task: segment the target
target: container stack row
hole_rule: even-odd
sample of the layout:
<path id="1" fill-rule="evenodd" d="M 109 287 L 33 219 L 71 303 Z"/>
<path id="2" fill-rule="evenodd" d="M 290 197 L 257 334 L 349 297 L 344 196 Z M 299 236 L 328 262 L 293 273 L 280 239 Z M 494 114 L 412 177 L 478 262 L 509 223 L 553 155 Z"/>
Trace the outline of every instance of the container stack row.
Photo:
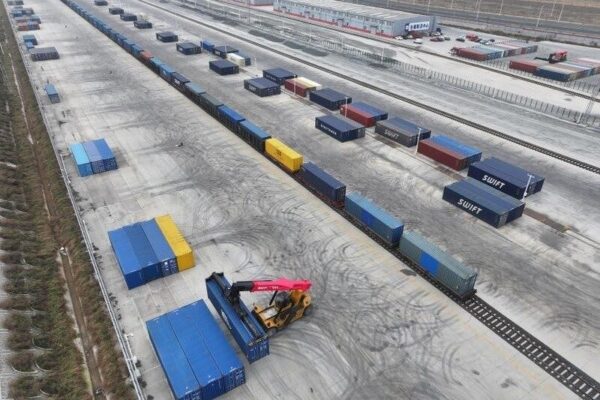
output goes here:
<path id="1" fill-rule="evenodd" d="M 156 354 L 165 374 L 175 400 L 189 400 L 193 399 L 206 400 L 213 399 L 245 383 L 246 379 L 244 366 L 229 343 L 227 339 L 203 301 L 200 300 L 169 312 L 146 322 L 147 331 Z"/>
<path id="2" fill-rule="evenodd" d="M 553 80 L 565 82 L 585 78 L 600 73 L 600 60 L 589 58 L 578 58 L 573 60 L 557 63 L 551 63 L 541 60 L 512 60 L 509 65 L 510 68 L 534 74 L 534 75 Z"/>
<path id="3" fill-rule="evenodd" d="M 118 165 L 114 154 L 104 139 L 95 140 L 72 144 L 70 148 L 71 153 L 75 161 L 79 175 L 82 177 L 118 169 Z"/>
<path id="4" fill-rule="evenodd" d="M 23 7 L 23 1 L 13 1 L 12 7 L 8 14 L 14 19 L 16 25 L 17 31 L 25 31 L 40 30 L 41 18 L 35 14 L 33 8 L 27 8 Z M 10 2 L 8 6 L 11 6 Z"/>
<path id="5" fill-rule="evenodd" d="M 522 42 L 505 42 L 503 43 L 496 43 L 485 45 L 479 45 L 474 47 L 464 48 L 454 48 L 453 50 L 455 54 L 461 57 L 472 59 L 478 61 L 485 61 L 519 55 L 535 53 L 539 47 L 534 44 L 530 44 Z"/>
<path id="6" fill-rule="evenodd" d="M 193 251 L 183 236 L 170 215 L 163 215 L 150 220 L 132 224 L 108 232 L 109 239 L 114 253 L 128 288 L 133 289 L 158 278 L 165 277 L 190 268 L 195 264 Z"/>

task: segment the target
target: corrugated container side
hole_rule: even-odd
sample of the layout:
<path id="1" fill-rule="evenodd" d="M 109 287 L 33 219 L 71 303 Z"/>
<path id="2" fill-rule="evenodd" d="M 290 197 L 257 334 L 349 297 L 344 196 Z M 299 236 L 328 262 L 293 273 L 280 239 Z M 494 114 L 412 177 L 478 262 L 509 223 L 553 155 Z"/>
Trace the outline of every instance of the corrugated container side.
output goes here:
<path id="1" fill-rule="evenodd" d="M 200 400 L 200 387 L 191 367 L 178 341 L 166 315 L 163 315 L 146 322 L 147 331 L 154 349 L 173 394 L 176 400 Z"/>
<path id="2" fill-rule="evenodd" d="M 183 236 L 170 215 L 164 215 L 155 218 L 156 222 L 176 257 L 177 261 L 178 270 L 182 271 L 193 267 L 195 263 L 193 250 Z"/>
<path id="3" fill-rule="evenodd" d="M 497 204 L 509 209 L 509 215 L 507 219 L 507 223 L 512 221 L 522 216 L 525 205 L 525 203 L 520 200 L 499 191 L 479 181 L 469 177 L 464 179 L 471 187 L 480 192 L 485 193 Z"/>
<path id="4" fill-rule="evenodd" d="M 209 322 L 198 316 L 189 304 L 185 306 L 165 314 L 172 328 L 178 342 L 190 366 L 199 385 L 202 400 L 216 398 L 224 393 L 223 375 L 216 364 L 204 338 L 203 326 Z"/>
<path id="5" fill-rule="evenodd" d="M 229 391 L 245 383 L 246 382 L 244 366 L 229 343 L 229 342 L 213 317 L 204 301 L 201 300 L 191 304 L 189 311 L 199 317 L 200 327 L 202 330 L 206 344 L 213 357 L 217 366 L 223 375 L 223 380 L 225 392 Z"/>
<path id="6" fill-rule="evenodd" d="M 89 141 L 82 143 L 86 153 L 90 161 L 91 166 L 94 174 L 101 173 L 105 171 L 104 165 L 104 161 L 101 155 L 93 141 Z"/>
<path id="7" fill-rule="evenodd" d="M 315 127 L 330 136 L 342 142 L 357 139 L 365 136 L 365 127 L 343 117 L 339 117 L 330 115 L 318 117 L 315 120 Z"/>
<path id="8" fill-rule="evenodd" d="M 461 297 L 469 296 L 473 291 L 477 276 L 476 272 L 469 268 L 427 241 L 415 232 L 404 232 L 400 241 L 400 249 L 401 253 L 419 265 L 445 286 Z"/>
<path id="9" fill-rule="evenodd" d="M 501 197 L 505 195 L 498 191 L 494 194 L 486 191 L 470 182 L 465 180 L 456 182 L 445 187 L 443 194 L 443 199 L 487 223 L 497 228 L 518 217 L 522 212 L 524 205 L 516 207 Z M 480 183 L 488 188 L 487 185 Z"/>
<path id="10" fill-rule="evenodd" d="M 187 321 L 189 321 L 191 329 L 197 336 L 201 336 L 203 341 L 216 368 L 220 375 L 221 393 L 227 392 L 245 383 L 245 371 L 242 363 L 227 339 L 224 332 L 220 328 L 203 300 L 200 300 L 183 307 L 178 310 L 181 316 Z M 203 397 L 204 399 L 213 397 Z"/>
<path id="11" fill-rule="evenodd" d="M 141 223 L 142 228 L 150 244 L 152 249 L 160 264 L 161 275 L 164 277 L 178 272 L 176 257 L 167 241 L 155 220 L 149 220 Z"/>
<path id="12" fill-rule="evenodd" d="M 312 88 L 310 88 L 297 80 L 297 78 L 293 78 L 295 79 L 289 79 L 284 81 L 284 85 L 285 89 L 286 89 L 293 92 L 293 93 L 302 97 L 306 97 L 307 93 L 312 90 L 315 90 Z"/>
<path id="13" fill-rule="evenodd" d="M 223 106 L 223 102 L 210 95 L 207 93 L 203 93 L 198 96 L 199 101 L 199 105 L 212 116 L 215 118 L 218 118 L 218 108 Z"/>
<path id="14" fill-rule="evenodd" d="M 273 69 L 263 70 L 263 77 L 264 77 L 280 85 L 284 84 L 286 80 L 296 78 L 297 75 L 287 70 L 280 68 L 275 68 Z"/>
<path id="15" fill-rule="evenodd" d="M 75 143 L 70 146 L 71 153 L 73 157 L 76 164 L 79 175 L 83 177 L 88 176 L 93 174 L 92 168 L 88 157 L 81 143 Z"/>
<path id="16" fill-rule="evenodd" d="M 339 206 L 343 205 L 345 199 L 346 185 L 341 182 L 311 162 L 308 162 L 303 164 L 298 174 L 299 178 L 328 201 Z"/>
<path id="17" fill-rule="evenodd" d="M 380 208 L 369 200 L 357 193 L 351 193 L 346 195 L 345 202 L 345 208 L 348 213 L 371 230 L 375 234 L 382 239 L 389 245 L 394 247 L 397 246 L 403 231 L 404 225 L 400 220 L 391 215 L 386 211 Z"/>
<path id="18" fill-rule="evenodd" d="M 517 199 L 521 199 L 526 191 L 527 182 L 530 181 L 526 196 L 528 196 L 541 190 L 545 178 L 532 174 L 532 179 L 529 181 L 529 172 L 520 168 L 498 160 L 500 163 L 496 163 L 491 158 L 480 162 L 475 163 L 469 167 L 468 176 L 486 184 Z"/>
<path id="19" fill-rule="evenodd" d="M 265 141 L 265 154 L 276 161 L 290 172 L 294 173 L 299 170 L 303 162 L 303 156 L 277 139 L 271 138 Z"/>
<path id="20" fill-rule="evenodd" d="M 440 146 L 429 139 L 426 139 L 419 142 L 418 148 L 418 152 L 432 159 L 458 171 L 464 169 L 467 165 L 467 157 L 459 154 L 444 147 Z"/>
<path id="21" fill-rule="evenodd" d="M 312 91 L 309 92 L 309 97 L 310 101 L 314 102 L 330 110 L 334 111 L 339 109 L 341 105 L 346 104 L 352 103 L 352 98 L 334 90 L 325 88 L 327 89 Z"/>
<path id="22" fill-rule="evenodd" d="M 272 137 L 270 135 L 259 127 L 248 121 L 246 120 L 239 123 L 239 130 L 238 134 L 248 143 L 253 147 L 262 153 L 265 149 L 265 141 Z"/>
<path id="23" fill-rule="evenodd" d="M 388 113 L 382 110 L 368 104 L 361 102 L 352 102 L 352 108 L 357 109 L 373 117 L 377 121 L 386 120 L 388 117 Z"/>
<path id="24" fill-rule="evenodd" d="M 375 125 L 377 120 L 374 116 L 362 110 L 355 107 L 354 104 L 344 104 L 340 106 L 340 115 L 353 120 L 357 122 L 366 127 L 371 127 Z"/>
<path id="25" fill-rule="evenodd" d="M 220 121 L 233 132 L 237 134 L 239 123 L 245 120 L 245 118 L 234 110 L 229 107 L 224 105 L 224 106 L 218 108 L 218 116 Z"/>
<path id="26" fill-rule="evenodd" d="M 114 154 L 104 139 L 98 139 L 93 141 L 93 142 L 101 156 L 102 157 L 105 171 L 116 170 L 118 167 L 115 155 Z"/>
<path id="27" fill-rule="evenodd" d="M 433 142 L 445 147 L 449 148 L 450 150 L 463 155 L 467 158 L 467 164 L 473 163 L 481 160 L 482 152 L 478 149 L 467 145 L 449 137 L 442 135 L 436 135 L 429 137 Z"/>
<path id="28" fill-rule="evenodd" d="M 246 320 L 245 324 L 226 298 L 218 283 L 210 276 L 206 281 L 207 294 L 209 299 L 227 326 L 235 340 L 244 354 L 251 363 L 269 354 L 269 342 L 266 333 L 256 320 L 254 316 L 240 299 L 239 306 L 245 312 Z M 230 286 L 226 279 L 223 277 L 221 278 Z"/>
<path id="29" fill-rule="evenodd" d="M 140 263 L 145 282 L 149 282 L 156 279 L 160 278 L 162 275 L 159 261 L 154 253 L 141 225 L 138 223 L 129 225 L 124 228 L 135 253 Z"/>
<path id="30" fill-rule="evenodd" d="M 376 124 L 375 132 L 392 140 L 409 147 L 416 145 L 417 141 L 429 138 L 431 134 L 431 130 L 419 126 L 411 122 L 398 117 L 395 117 L 390 119 L 382 121 L 378 121 Z"/>
<path id="31" fill-rule="evenodd" d="M 108 232 L 109 240 L 119 266 L 122 273 L 128 289 L 132 289 L 143 285 L 145 281 L 142 273 L 142 269 L 124 228 L 119 229 Z"/>

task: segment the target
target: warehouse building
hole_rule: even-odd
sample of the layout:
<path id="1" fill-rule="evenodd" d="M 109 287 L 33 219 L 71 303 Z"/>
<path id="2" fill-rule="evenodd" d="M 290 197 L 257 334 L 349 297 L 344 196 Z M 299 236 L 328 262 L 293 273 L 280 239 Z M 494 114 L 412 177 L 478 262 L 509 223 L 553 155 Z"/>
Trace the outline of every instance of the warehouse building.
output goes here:
<path id="1" fill-rule="evenodd" d="M 417 31 L 427 33 L 435 31 L 437 27 L 436 17 L 414 14 L 368 6 L 351 4 L 332 0 L 274 0 L 273 7 L 274 11 L 322 22 L 337 26 L 387 37 L 394 37 Z"/>

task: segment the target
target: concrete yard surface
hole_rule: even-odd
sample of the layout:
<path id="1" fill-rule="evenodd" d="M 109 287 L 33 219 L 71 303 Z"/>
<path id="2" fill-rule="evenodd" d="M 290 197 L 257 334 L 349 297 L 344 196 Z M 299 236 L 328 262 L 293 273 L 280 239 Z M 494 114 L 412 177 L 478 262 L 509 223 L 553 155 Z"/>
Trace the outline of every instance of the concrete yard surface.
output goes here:
<path id="1" fill-rule="evenodd" d="M 45 21 L 38 39 L 59 49 L 61 60 L 31 64 L 35 89 L 39 91 L 48 80 L 60 91 L 62 102 L 53 106 L 46 100 L 42 107 L 51 124 L 51 135 L 65 161 L 67 171 L 102 268 L 102 276 L 117 304 L 121 325 L 141 366 L 146 395 L 169 400 L 171 394 L 144 327 L 146 320 L 206 296 L 204 280 L 212 271 L 223 271 L 230 280 L 284 277 L 311 279 L 314 313 L 272 338 L 270 356 L 251 365 L 246 363 L 247 384 L 222 397 L 228 399 L 556 399 L 577 397 L 390 254 L 128 54 L 58 0 L 26 0 Z M 171 214 L 195 250 L 197 267 L 127 291 L 106 234 L 108 230 L 166 213 Z M 369 154 L 382 154 L 405 168 L 420 170 L 416 186 L 437 198 L 416 211 L 420 216 L 442 207 L 441 215 L 452 215 L 439 200 L 436 185 L 421 183 L 429 179 L 442 180 L 442 172 L 384 146 L 370 137 L 361 150 L 365 163 L 375 168 L 385 161 Z M 117 154 L 118 170 L 83 178 L 78 177 L 67 147 L 70 143 L 104 137 Z M 239 77 L 220 81 L 212 73 L 207 81 L 199 83 L 217 95 L 249 103 L 255 99 L 232 88 L 240 84 Z M 323 143 L 323 154 L 315 151 L 310 157 L 329 168 L 324 152 L 335 148 L 306 127 L 307 141 L 299 140 L 296 128 L 281 137 L 291 140 Z M 268 302 L 268 296 L 243 295 L 248 304 Z M 534 234 L 549 234 L 546 228 L 527 221 Z M 189 64 L 203 75 L 208 74 L 205 57 L 200 64 Z M 329 160 L 342 158 L 359 149 L 353 146 Z M 487 230 L 475 226 L 476 233 L 492 237 Z M 298 112 L 305 118 L 315 112 L 313 108 Z M 173 59 L 184 60 L 170 44 Z M 411 180 L 401 172 L 397 185 Z M 381 200 L 386 207 L 394 200 L 391 195 Z M 249 106 L 247 113 L 258 116 L 257 109 Z M 103 19 L 115 18 L 102 9 Z M 124 35 L 134 37 L 132 31 L 122 28 Z M 283 101 L 295 102 L 286 94 Z M 518 257 L 531 256 L 523 251 Z"/>

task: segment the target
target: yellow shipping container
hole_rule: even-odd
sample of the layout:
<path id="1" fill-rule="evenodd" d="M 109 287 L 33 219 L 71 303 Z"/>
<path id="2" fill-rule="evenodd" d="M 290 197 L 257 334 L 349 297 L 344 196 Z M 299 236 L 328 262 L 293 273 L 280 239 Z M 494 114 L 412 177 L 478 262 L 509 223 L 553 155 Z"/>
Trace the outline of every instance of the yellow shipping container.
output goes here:
<path id="1" fill-rule="evenodd" d="M 289 171 L 294 173 L 298 171 L 303 163 L 303 156 L 277 139 L 266 139 L 265 146 L 265 152 L 268 156 L 276 161 Z"/>
<path id="2" fill-rule="evenodd" d="M 177 261 L 178 270 L 181 271 L 191 268 L 195 265 L 193 251 L 190 246 L 181 233 L 170 215 L 164 215 L 155 218 L 156 222 L 172 250 L 176 257 Z"/>

